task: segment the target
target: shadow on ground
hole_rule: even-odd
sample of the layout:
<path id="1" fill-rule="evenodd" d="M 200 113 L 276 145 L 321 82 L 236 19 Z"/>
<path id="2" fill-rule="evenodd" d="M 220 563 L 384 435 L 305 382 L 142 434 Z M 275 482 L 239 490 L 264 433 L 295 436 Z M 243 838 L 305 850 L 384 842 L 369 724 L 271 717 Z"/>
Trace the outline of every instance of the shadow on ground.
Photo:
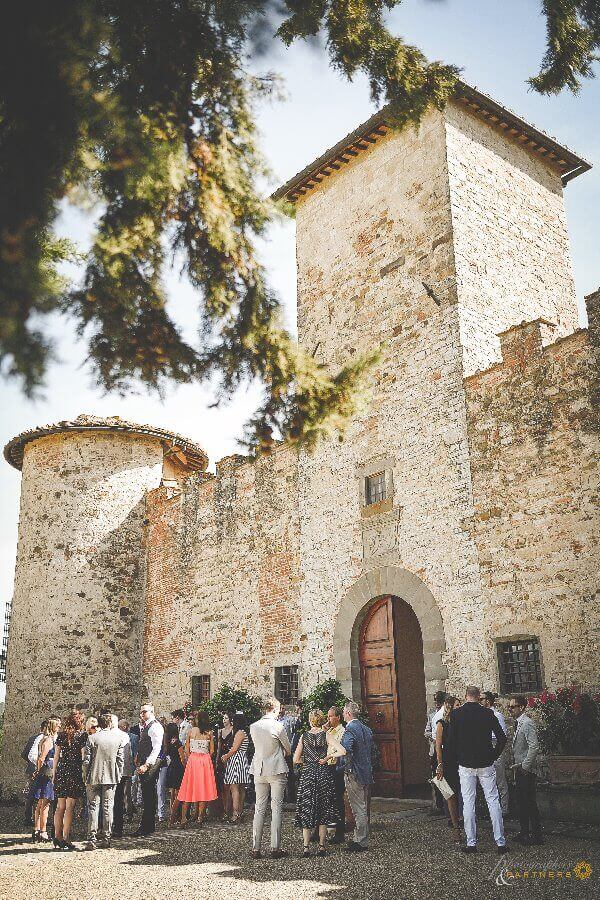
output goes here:
<path id="1" fill-rule="evenodd" d="M 341 847 L 331 846 L 327 857 L 303 859 L 300 834 L 293 826 L 291 814 L 286 813 L 283 842 L 290 856 L 275 860 L 266 855 L 261 861 L 250 858 L 251 823 L 236 827 L 208 822 L 200 829 L 159 831 L 152 837 L 139 839 L 125 838 L 108 851 L 97 850 L 92 853 L 63 854 L 41 845 L 25 844 L 26 835 L 5 834 L 0 840 L 0 861 L 25 855 L 32 861 L 38 854 L 51 854 L 53 870 L 69 858 L 69 869 L 93 867 L 97 877 L 99 869 L 120 885 L 119 897 L 139 895 L 127 885 L 138 886 L 148 881 L 168 886 L 176 894 L 186 887 L 191 896 L 206 896 L 192 891 L 198 868 L 193 875 L 190 866 L 201 867 L 203 882 L 210 883 L 213 897 L 280 898 L 325 898 L 345 900 L 398 898 L 402 900 L 447 900 L 456 897 L 485 898 L 502 896 L 506 891 L 518 889 L 527 897 L 566 897 L 565 892 L 578 898 L 599 897 L 600 829 L 553 825 L 543 847 L 513 849 L 506 858 L 497 856 L 488 822 L 480 823 L 479 854 L 467 857 L 454 845 L 444 819 L 431 819 L 420 809 L 389 815 L 377 813 L 372 824 L 372 850 L 363 854 L 350 854 Z M 582 861 L 591 864 L 593 874 L 587 879 L 577 879 L 574 869 Z"/>

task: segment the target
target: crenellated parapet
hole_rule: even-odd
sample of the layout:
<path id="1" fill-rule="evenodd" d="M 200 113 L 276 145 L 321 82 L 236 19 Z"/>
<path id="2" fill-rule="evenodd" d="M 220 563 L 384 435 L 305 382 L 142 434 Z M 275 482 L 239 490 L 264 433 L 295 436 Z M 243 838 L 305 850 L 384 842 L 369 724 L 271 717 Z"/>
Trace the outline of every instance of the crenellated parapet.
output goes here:
<path id="1" fill-rule="evenodd" d="M 598 682 L 597 658 L 600 651 L 597 626 L 600 615 L 597 575 L 598 567 L 597 536 L 600 525 L 598 508 L 600 441 L 598 413 L 598 353 L 597 334 L 599 291 L 587 297 L 589 326 L 544 346 L 552 325 L 541 318 L 512 327 L 500 335 L 502 362 L 465 380 L 465 388 L 474 512 L 471 529 L 488 598 L 490 629 L 506 637 L 534 635 L 541 640 L 547 684 L 565 684 L 569 679 L 593 686 Z"/>

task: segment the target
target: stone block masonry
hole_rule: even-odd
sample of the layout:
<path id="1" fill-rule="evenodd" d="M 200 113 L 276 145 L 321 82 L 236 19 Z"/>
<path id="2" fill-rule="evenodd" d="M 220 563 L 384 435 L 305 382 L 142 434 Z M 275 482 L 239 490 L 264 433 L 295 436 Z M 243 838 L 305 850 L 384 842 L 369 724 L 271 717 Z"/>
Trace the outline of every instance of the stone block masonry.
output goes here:
<path id="1" fill-rule="evenodd" d="M 543 159 L 530 153 L 526 146 L 507 139 L 505 133 L 472 115 L 462 106 L 450 103 L 445 112 L 446 147 L 461 340 L 464 359 L 464 372 L 467 376 L 500 360 L 499 333 L 517 323 L 543 317 L 555 325 L 553 339 L 572 332 L 579 324 L 560 174 Z"/>
<path id="2" fill-rule="evenodd" d="M 492 657 L 496 641 L 525 636 L 539 637 L 546 684 L 556 687 L 574 681 L 593 686 L 600 685 L 600 607 L 599 580 L 600 486 L 598 476 L 600 433 L 597 405 L 599 361 L 597 334 L 593 329 L 578 331 L 542 348 L 542 321 L 519 325 L 500 336 L 504 362 L 465 380 L 474 504 L 472 534 L 477 547 L 484 588 L 487 636 Z M 588 298 L 590 324 L 595 323 L 600 293 Z"/>

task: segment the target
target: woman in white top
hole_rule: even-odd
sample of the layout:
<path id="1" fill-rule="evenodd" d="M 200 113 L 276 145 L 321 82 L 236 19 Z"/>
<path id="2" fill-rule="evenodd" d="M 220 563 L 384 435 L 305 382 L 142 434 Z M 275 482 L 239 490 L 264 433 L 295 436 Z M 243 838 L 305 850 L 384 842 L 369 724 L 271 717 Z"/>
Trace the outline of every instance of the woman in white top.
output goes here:
<path id="1" fill-rule="evenodd" d="M 186 740 L 186 749 L 187 763 L 177 798 L 183 805 L 182 810 L 182 823 L 187 823 L 188 803 L 198 803 L 198 820 L 199 826 L 203 824 L 207 803 L 217 799 L 218 795 L 213 764 L 211 758 L 214 753 L 214 744 L 213 733 L 207 713 L 203 711 L 199 711 L 196 717 L 195 723 Z"/>

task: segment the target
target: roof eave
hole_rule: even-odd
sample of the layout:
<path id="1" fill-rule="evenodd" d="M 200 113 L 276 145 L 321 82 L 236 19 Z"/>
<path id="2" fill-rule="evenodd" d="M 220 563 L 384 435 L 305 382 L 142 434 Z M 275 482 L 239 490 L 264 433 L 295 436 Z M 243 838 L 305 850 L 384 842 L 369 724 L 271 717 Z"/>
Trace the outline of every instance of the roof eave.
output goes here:
<path id="1" fill-rule="evenodd" d="M 562 183 L 566 184 L 574 178 L 593 168 L 589 162 L 559 143 L 552 137 L 524 120 L 492 98 L 460 80 L 453 100 L 468 107 L 471 112 L 492 126 L 509 135 L 511 139 L 546 161 L 561 177 Z M 390 119 L 391 103 L 376 113 L 279 188 L 271 195 L 274 201 L 285 199 L 289 202 L 294 202 L 303 194 L 315 187 L 333 172 L 326 170 L 337 169 L 349 161 L 345 156 L 351 158 L 374 143 L 392 128 L 385 121 Z"/>

